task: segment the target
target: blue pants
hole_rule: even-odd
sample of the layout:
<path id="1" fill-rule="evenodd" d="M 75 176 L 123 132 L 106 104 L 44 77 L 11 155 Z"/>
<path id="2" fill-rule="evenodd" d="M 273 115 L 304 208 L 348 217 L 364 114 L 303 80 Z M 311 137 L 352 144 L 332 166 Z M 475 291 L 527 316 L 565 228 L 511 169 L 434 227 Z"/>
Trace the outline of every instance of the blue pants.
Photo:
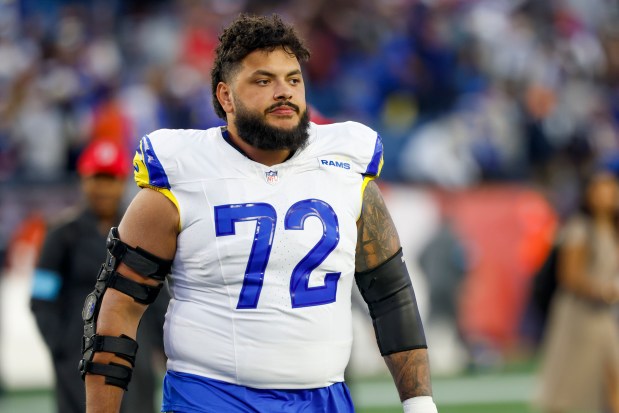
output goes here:
<path id="1" fill-rule="evenodd" d="M 164 379 L 162 412 L 187 413 L 320 413 L 354 413 L 354 409 L 348 388 L 343 382 L 334 384 L 324 388 L 293 390 L 278 390 L 258 389 L 241 386 L 190 374 L 168 371 Z"/>

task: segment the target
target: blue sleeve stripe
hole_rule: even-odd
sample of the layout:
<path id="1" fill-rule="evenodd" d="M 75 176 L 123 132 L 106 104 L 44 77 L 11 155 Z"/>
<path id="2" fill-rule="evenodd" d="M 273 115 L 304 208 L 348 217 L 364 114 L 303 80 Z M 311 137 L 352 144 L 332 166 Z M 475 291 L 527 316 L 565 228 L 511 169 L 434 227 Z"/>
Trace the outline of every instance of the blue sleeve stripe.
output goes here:
<path id="1" fill-rule="evenodd" d="M 374 153 L 364 175 L 377 176 L 380 171 L 380 166 L 383 154 L 383 146 L 381 137 L 377 133 L 377 137 L 374 150 Z"/>
<path id="2" fill-rule="evenodd" d="M 34 273 L 32 286 L 31 297 L 37 299 L 50 301 L 54 301 L 58 298 L 62 284 L 62 279 L 59 273 L 55 271 L 45 269 L 37 268 Z"/>
<path id="3" fill-rule="evenodd" d="M 148 171 L 149 180 L 150 185 L 161 188 L 169 189 L 171 188 L 166 174 L 164 169 L 156 155 L 152 147 L 152 145 L 148 135 L 143 137 L 141 147 L 143 154 L 144 163 Z"/>

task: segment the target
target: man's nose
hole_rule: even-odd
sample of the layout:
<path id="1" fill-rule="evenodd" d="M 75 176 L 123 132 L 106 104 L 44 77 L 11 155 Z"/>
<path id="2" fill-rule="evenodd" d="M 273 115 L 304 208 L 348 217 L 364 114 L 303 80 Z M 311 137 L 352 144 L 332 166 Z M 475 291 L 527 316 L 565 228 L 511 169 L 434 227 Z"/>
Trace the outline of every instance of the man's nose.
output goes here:
<path id="1" fill-rule="evenodd" d="M 277 100 L 289 100 L 292 98 L 293 92 L 291 86 L 285 82 L 280 82 L 282 83 L 278 83 L 274 92 L 274 99 Z"/>

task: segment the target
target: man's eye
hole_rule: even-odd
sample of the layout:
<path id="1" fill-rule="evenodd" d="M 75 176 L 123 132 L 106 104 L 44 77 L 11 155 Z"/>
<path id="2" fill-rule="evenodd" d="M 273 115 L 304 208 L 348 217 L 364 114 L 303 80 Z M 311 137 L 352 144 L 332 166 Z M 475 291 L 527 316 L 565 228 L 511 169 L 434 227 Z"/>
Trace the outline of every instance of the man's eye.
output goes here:
<path id="1" fill-rule="evenodd" d="M 301 80 L 297 78 L 292 78 L 291 80 L 290 78 L 290 83 L 294 85 L 301 83 Z"/>
<path id="2" fill-rule="evenodd" d="M 259 79 L 261 80 L 257 80 L 256 83 L 260 85 L 267 85 L 269 81 L 266 79 Z"/>

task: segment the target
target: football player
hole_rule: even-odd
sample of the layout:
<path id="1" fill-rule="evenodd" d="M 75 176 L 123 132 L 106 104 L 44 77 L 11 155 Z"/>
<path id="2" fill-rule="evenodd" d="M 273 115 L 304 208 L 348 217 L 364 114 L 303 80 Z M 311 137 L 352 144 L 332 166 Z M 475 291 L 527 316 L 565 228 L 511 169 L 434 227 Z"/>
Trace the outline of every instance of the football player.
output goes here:
<path id="1" fill-rule="evenodd" d="M 405 412 L 434 413 L 425 337 L 397 233 L 374 180 L 382 170 L 382 142 L 376 131 L 355 122 L 318 125 L 309 121 L 301 64 L 310 54 L 292 28 L 277 17 L 239 16 L 221 35 L 211 75 L 215 110 L 228 126 L 202 130 L 158 130 L 142 138 L 134 160 L 135 178 L 141 189 L 130 205 L 119 227 L 109 231 L 107 260 L 100 270 L 94 291 L 87 297 L 82 316 L 85 322 L 81 368 L 86 381 L 88 413 L 117 411 L 137 353 L 136 332 L 142 313 L 166 280 L 172 296 L 167 312 L 164 336 L 168 364 L 163 386 L 163 412 L 354 412 L 352 401 L 343 379 L 352 344 L 351 289 L 355 280 L 371 312 L 378 346 L 394 379 Z"/>

